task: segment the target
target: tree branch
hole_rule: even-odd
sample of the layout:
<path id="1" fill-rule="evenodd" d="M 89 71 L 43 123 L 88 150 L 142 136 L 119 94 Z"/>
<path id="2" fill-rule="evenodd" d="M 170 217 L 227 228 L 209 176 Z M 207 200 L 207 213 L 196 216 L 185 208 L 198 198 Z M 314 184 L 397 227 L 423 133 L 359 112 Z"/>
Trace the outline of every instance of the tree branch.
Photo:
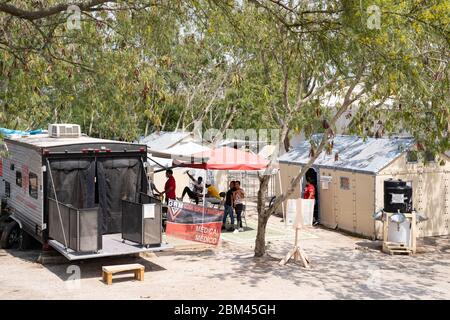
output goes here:
<path id="1" fill-rule="evenodd" d="M 56 5 L 51 7 L 33 11 L 29 10 L 22 9 L 10 4 L 6 3 L 0 3 L 0 11 L 11 15 L 20 18 L 32 21 L 48 17 L 66 11 L 69 6 L 74 5 L 80 8 L 81 11 L 94 11 L 97 6 L 107 3 L 115 3 L 117 0 L 91 0 L 86 2 L 70 3 L 65 3 Z"/>

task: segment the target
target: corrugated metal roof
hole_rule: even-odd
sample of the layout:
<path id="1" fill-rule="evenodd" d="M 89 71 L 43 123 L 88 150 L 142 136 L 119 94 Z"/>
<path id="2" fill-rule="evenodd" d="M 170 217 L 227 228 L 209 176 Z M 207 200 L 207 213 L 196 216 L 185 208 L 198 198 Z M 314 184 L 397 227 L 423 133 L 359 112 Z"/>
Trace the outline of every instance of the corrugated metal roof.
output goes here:
<path id="1" fill-rule="evenodd" d="M 169 148 L 191 135 L 191 132 L 169 132 L 161 131 L 159 132 L 155 132 L 144 138 L 139 141 L 141 143 L 147 145 L 149 150 L 154 150 L 161 151 Z"/>
<path id="2" fill-rule="evenodd" d="M 372 173 L 377 173 L 412 146 L 415 141 L 411 138 L 368 138 L 364 139 L 356 136 L 342 136 L 334 137 L 333 149 L 332 154 L 328 155 L 324 152 L 316 160 L 314 166 L 344 169 Z M 309 161 L 310 141 L 304 141 L 292 150 L 278 158 L 279 162 L 301 164 L 305 164 Z M 316 135 L 313 139 L 320 139 L 321 135 Z M 338 153 L 338 160 L 335 162 L 335 154 Z"/>

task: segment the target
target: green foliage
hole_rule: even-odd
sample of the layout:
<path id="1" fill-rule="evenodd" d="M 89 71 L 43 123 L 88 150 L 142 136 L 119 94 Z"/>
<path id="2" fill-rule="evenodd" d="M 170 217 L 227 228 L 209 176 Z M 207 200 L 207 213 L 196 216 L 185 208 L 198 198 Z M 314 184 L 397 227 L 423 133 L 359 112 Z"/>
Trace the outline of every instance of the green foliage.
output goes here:
<path id="1" fill-rule="evenodd" d="M 450 113 L 448 99 L 449 1 L 408 1 L 380 0 L 303 2 L 290 11 L 274 1 L 244 1 L 239 5 L 232 1 L 185 1 L 177 2 L 155 1 L 153 5 L 132 8 L 123 8 L 136 2 L 123 1 L 105 6 L 103 10 L 83 13 L 82 30 L 67 30 L 65 12 L 32 22 L 0 13 L 0 23 L 3 33 L 0 37 L 0 125 L 16 129 L 28 129 L 46 126 L 50 122 L 72 122 L 81 124 L 84 132 L 98 137 L 133 140 L 154 130 L 192 129 L 194 121 L 202 120 L 205 127 L 263 128 L 286 127 L 290 133 L 303 132 L 308 136 L 324 130 L 342 104 L 346 90 L 358 80 L 358 86 L 351 98 L 362 88 L 366 92 L 352 104 L 348 132 L 366 136 L 394 134 L 407 130 L 429 151 L 437 153 L 450 149 L 447 127 Z M 367 10 L 370 5 L 377 5 L 381 12 L 380 29 L 368 29 L 367 22 L 372 13 Z M 29 9 L 33 7 L 20 1 L 10 3 Z M 60 1 L 47 1 L 45 5 L 50 6 Z"/>

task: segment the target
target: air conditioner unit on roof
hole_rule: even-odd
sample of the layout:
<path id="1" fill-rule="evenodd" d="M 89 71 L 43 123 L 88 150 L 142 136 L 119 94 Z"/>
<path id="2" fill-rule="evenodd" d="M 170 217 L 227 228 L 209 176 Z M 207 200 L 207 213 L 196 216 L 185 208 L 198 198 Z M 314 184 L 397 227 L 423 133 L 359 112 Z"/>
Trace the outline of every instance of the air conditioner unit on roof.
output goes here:
<path id="1" fill-rule="evenodd" d="M 79 125 L 73 124 L 50 124 L 48 129 L 49 135 L 50 137 L 54 138 L 73 137 L 71 138 L 80 137 L 81 135 L 81 130 Z"/>

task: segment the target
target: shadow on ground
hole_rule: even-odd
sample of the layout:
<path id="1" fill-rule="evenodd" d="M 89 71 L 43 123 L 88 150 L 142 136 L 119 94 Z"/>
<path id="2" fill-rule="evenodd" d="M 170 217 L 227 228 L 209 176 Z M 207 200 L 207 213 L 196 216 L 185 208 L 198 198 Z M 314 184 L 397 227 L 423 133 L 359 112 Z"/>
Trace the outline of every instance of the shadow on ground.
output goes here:
<path id="1" fill-rule="evenodd" d="M 197 256 L 194 261 L 202 259 L 223 259 L 227 265 L 227 272 L 211 270 L 207 275 L 211 280 L 224 282 L 237 281 L 248 286 L 255 287 L 273 277 L 285 280 L 291 284 L 299 287 L 316 289 L 334 299 L 421 299 L 425 298 L 438 299 L 448 298 L 449 293 L 437 287 L 438 284 L 446 283 L 450 284 L 449 280 L 443 270 L 450 270 L 450 256 L 446 251 L 450 246 L 449 238 L 429 239 L 422 241 L 420 245 L 425 253 L 412 256 L 391 256 L 381 252 L 381 242 L 364 240 L 355 243 L 354 249 L 346 247 L 324 248 L 317 247 L 305 249 L 311 261 L 311 268 L 307 269 L 303 268 L 298 264 L 291 262 L 284 266 L 278 264 L 281 259 L 290 249 L 285 246 L 272 245 L 266 257 L 260 258 L 254 258 L 251 249 L 244 250 L 231 247 L 227 250 L 217 251 L 216 253 Z M 176 259 L 182 261 L 193 261 L 191 256 L 178 255 Z M 441 254 L 430 254 L 433 248 Z"/>
<path id="2" fill-rule="evenodd" d="M 144 258 L 132 255 L 128 256 L 108 257 L 93 259 L 73 261 L 68 260 L 58 253 L 54 251 L 45 254 L 58 258 L 57 263 L 49 263 L 41 264 L 37 262 L 42 250 L 22 250 L 12 249 L 10 250 L 4 250 L 9 254 L 15 257 L 28 262 L 33 263 L 47 269 L 64 281 L 66 281 L 73 273 L 71 266 L 78 266 L 80 269 L 80 273 L 81 279 L 97 278 L 101 279 L 102 275 L 102 266 L 135 263 L 142 264 L 145 268 L 145 273 L 165 270 L 164 268 Z M 120 282 L 122 278 L 117 278 Z"/>

